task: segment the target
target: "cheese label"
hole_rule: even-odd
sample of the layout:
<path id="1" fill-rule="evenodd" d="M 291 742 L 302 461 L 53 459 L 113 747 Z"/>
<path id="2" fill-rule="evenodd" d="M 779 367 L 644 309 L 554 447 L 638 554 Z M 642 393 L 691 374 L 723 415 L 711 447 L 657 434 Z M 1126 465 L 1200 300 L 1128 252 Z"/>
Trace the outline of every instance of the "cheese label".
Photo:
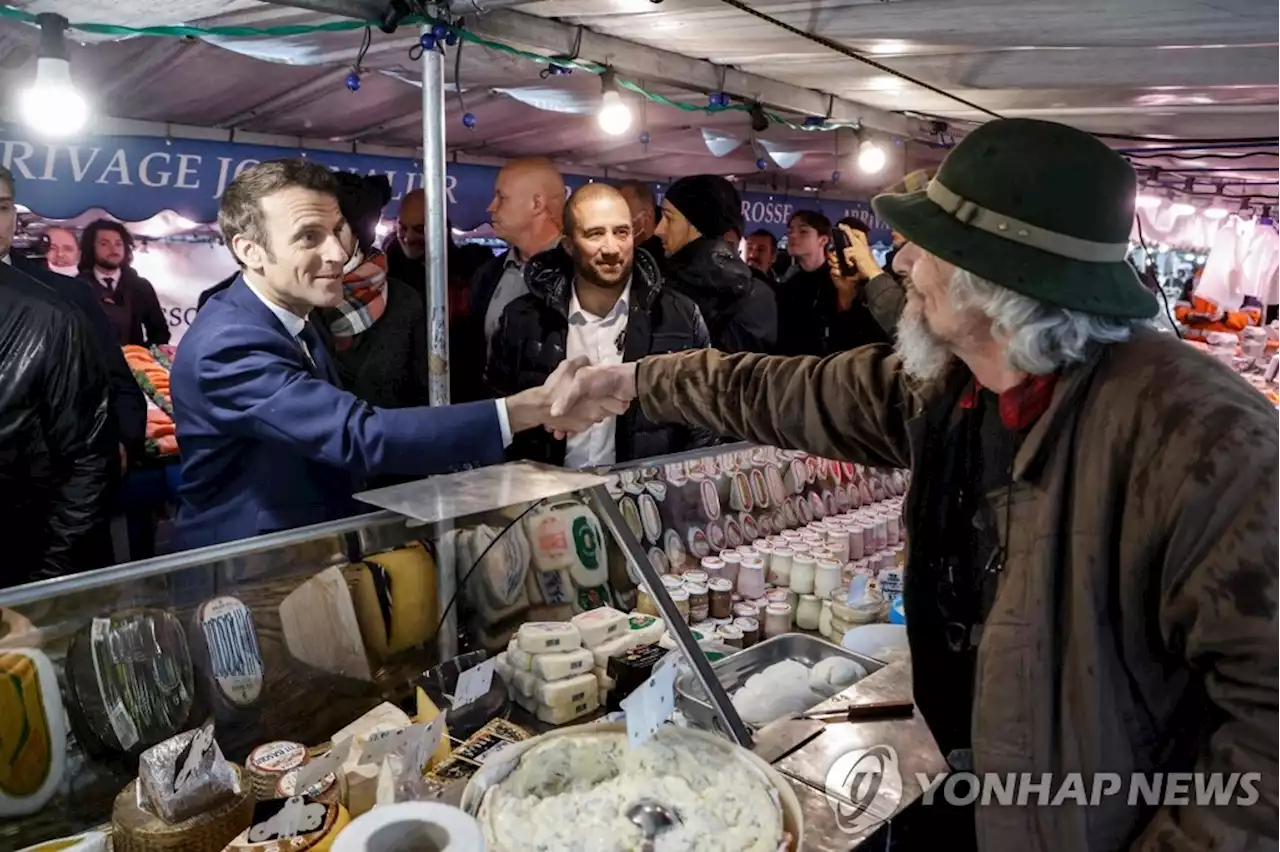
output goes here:
<path id="1" fill-rule="evenodd" d="M 347 737 L 334 744 L 327 753 L 308 762 L 283 777 L 279 783 L 280 792 L 290 795 L 316 795 L 312 791 L 323 784 L 325 779 L 335 775 L 346 761 L 353 745 L 354 737 Z M 285 789 L 286 781 L 292 789 Z"/>
<path id="2" fill-rule="evenodd" d="M 257 771 L 273 774 L 281 774 L 299 766 L 306 760 L 307 750 L 302 744 L 286 741 L 276 741 L 259 746 L 252 751 L 246 761 L 249 767 Z"/>
<path id="3" fill-rule="evenodd" d="M 669 655 L 656 665 L 650 677 L 621 702 L 621 707 L 626 715 L 626 724 L 629 745 L 633 748 L 640 748 L 671 718 L 674 710 L 674 692 L 677 669 L 674 660 L 679 655 Z"/>
<path id="4" fill-rule="evenodd" d="M 574 519 L 572 532 L 576 553 L 581 564 L 589 571 L 594 571 L 600 566 L 599 551 L 601 544 L 598 531 L 590 518 L 581 516 Z"/>
<path id="5" fill-rule="evenodd" d="M 452 700 L 451 709 L 455 710 L 472 703 L 485 695 L 490 691 L 496 662 L 494 658 L 490 658 L 460 673 Z"/>
<path id="6" fill-rule="evenodd" d="M 577 591 L 577 605 L 579 610 L 586 611 L 609 605 L 610 599 L 608 587 L 603 585 L 589 588 L 582 588 Z M 662 553 L 654 549 L 658 553 Z"/>
<path id="7" fill-rule="evenodd" d="M 551 605 L 558 605 L 570 603 L 572 599 L 572 583 L 567 571 L 536 571 L 530 572 L 545 603 Z"/>
<path id="8" fill-rule="evenodd" d="M 636 539 L 641 539 L 643 535 L 643 524 L 638 507 L 633 499 L 629 497 L 623 497 L 619 502 L 620 511 L 628 528 Z"/>
<path id="9" fill-rule="evenodd" d="M 41 684 L 34 659 L 24 654 L 14 653 L 0 653 L 0 793 L 15 798 L 31 796 L 41 789 L 52 768 L 53 762 L 50 722 L 46 717 L 43 690 L 53 685 Z"/>
<path id="10" fill-rule="evenodd" d="M 236 707 L 251 706 L 261 695 L 264 679 L 264 669 L 256 631 L 251 612 L 241 601 L 233 597 L 220 597 L 205 603 L 199 610 L 198 623 L 205 641 L 213 680 L 221 694 Z"/>
<path id="11" fill-rule="evenodd" d="M 535 520 L 532 526 L 533 530 L 532 541 L 534 546 L 540 553 L 547 564 L 560 564 L 568 555 L 569 541 L 565 525 L 562 519 L 554 515 L 547 515 Z"/>

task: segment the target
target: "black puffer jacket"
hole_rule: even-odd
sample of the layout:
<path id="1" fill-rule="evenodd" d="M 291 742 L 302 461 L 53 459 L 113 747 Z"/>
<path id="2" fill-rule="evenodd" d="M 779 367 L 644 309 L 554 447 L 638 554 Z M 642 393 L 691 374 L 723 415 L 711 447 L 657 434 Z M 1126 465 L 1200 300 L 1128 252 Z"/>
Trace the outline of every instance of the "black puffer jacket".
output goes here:
<path id="1" fill-rule="evenodd" d="M 0 263 L 0 530 L 7 554 L 0 568 L 0 588 L 73 572 L 92 566 L 85 549 L 93 545 L 90 534 L 104 517 L 110 465 L 118 462 L 109 426 L 109 388 L 105 363 L 88 321 L 50 290 L 24 285 L 13 278 L 24 274 Z"/>
<path id="2" fill-rule="evenodd" d="M 751 270 L 732 247 L 722 239 L 702 237 L 687 245 L 667 260 L 666 285 L 691 298 L 697 304 L 705 319 L 715 348 L 726 352 L 774 352 L 777 341 L 777 305 L 772 289 L 753 275 Z"/>
<path id="3" fill-rule="evenodd" d="M 487 363 L 485 381 L 495 396 L 503 396 L 541 385 L 566 357 L 573 269 L 570 258 L 560 248 L 538 255 L 525 270 L 530 293 L 514 300 L 503 312 Z M 623 355 L 624 361 L 633 362 L 648 355 L 709 347 L 708 330 L 695 303 L 662 285 L 655 261 L 645 250 L 636 250 Z M 616 461 L 621 462 L 712 445 L 716 437 L 705 430 L 655 423 L 645 418 L 636 403 L 616 423 L 615 442 Z M 539 429 L 516 435 L 508 456 L 563 466 L 566 443 Z"/>

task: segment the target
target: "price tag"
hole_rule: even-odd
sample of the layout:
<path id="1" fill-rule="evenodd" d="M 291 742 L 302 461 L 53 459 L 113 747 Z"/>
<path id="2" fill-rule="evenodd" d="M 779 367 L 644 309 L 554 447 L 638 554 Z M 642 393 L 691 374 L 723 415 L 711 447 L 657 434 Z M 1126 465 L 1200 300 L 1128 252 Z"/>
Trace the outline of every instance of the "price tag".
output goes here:
<path id="1" fill-rule="evenodd" d="M 197 730 L 183 751 L 175 755 L 173 792 L 179 793 L 194 779 L 201 773 L 206 757 L 215 746 L 214 739 L 214 727 L 211 720 Z"/>
<path id="2" fill-rule="evenodd" d="M 861 605 L 866 595 L 869 578 L 864 574 L 855 574 L 851 579 L 846 596 L 845 603 L 851 606 Z"/>
<path id="3" fill-rule="evenodd" d="M 443 734 L 443 716 L 439 716 L 432 722 L 416 726 L 422 729 L 421 736 L 416 738 L 408 751 L 408 758 L 409 764 L 417 773 L 421 774 L 441 741 Z"/>
<path id="4" fill-rule="evenodd" d="M 298 835 L 318 831 L 323 827 L 328 813 L 328 806 L 299 796 L 281 800 L 269 800 L 255 803 L 252 822 L 248 832 L 248 840 L 254 844 L 288 839 Z"/>
<path id="5" fill-rule="evenodd" d="M 474 702 L 488 693 L 491 687 L 497 658 L 490 658 L 465 671 L 460 674 L 452 701 L 451 709 L 456 710 Z"/>
<path id="6" fill-rule="evenodd" d="M 429 723 L 420 723 L 393 730 L 375 732 L 368 737 L 361 754 L 359 765 L 379 763 L 392 753 L 399 752 L 411 755 L 410 748 L 418 748 L 429 739 L 433 739 L 432 751 L 441 738 L 441 716 Z"/>
<path id="7" fill-rule="evenodd" d="M 650 678 L 620 703 L 625 716 L 629 745 L 633 748 L 641 747 L 672 717 L 674 706 L 674 689 L 677 673 L 676 654 L 668 654 L 655 668 Z"/>
<path id="8" fill-rule="evenodd" d="M 348 737 L 332 746 L 327 753 L 306 763 L 297 770 L 294 787 L 294 792 L 299 793 L 309 790 L 331 773 L 336 776 L 349 755 L 352 745 L 353 737 Z"/>

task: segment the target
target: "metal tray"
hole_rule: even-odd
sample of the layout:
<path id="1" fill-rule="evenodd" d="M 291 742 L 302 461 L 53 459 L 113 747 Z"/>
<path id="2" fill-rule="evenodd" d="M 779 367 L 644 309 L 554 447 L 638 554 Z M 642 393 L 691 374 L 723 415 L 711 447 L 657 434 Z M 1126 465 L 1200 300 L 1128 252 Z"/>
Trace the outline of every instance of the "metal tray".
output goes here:
<path id="1" fill-rule="evenodd" d="M 794 660 L 811 667 L 823 659 L 834 656 L 840 656 L 858 663 L 866 669 L 869 674 L 884 667 L 883 661 L 850 651 L 821 638 L 802 633 L 788 633 L 764 641 L 713 663 L 712 669 L 720 683 L 731 697 L 749 678 L 776 663 L 786 660 Z M 695 726 L 713 731 L 719 730 L 715 715 L 691 670 L 683 669 L 676 681 L 677 706 Z"/>

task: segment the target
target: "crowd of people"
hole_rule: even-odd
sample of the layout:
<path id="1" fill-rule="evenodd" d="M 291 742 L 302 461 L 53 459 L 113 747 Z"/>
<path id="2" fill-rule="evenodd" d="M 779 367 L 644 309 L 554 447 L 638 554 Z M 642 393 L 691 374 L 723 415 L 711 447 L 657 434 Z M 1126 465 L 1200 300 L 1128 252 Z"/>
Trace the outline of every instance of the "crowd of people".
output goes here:
<path id="1" fill-rule="evenodd" d="M 593 467 L 700 447 L 726 438 L 706 430 L 657 425 L 635 407 L 570 437 L 517 428 L 512 410 L 568 362 L 625 363 L 655 354 L 711 347 L 727 352 L 823 355 L 866 343 L 890 341 L 904 297 L 899 279 L 876 266 L 862 222 L 844 221 L 848 257 L 842 274 L 829 221 L 817 211 L 799 211 L 788 225 L 788 270 L 767 230 L 743 236 L 742 201 L 730 181 L 697 174 L 671 183 L 659 207 L 653 186 L 640 181 L 589 184 L 570 195 L 555 165 L 542 157 L 512 160 L 498 173 L 488 214 L 506 252 L 449 242 L 447 262 L 451 408 L 429 412 L 426 209 L 420 189 L 401 199 L 393 235 L 380 247 L 377 228 L 392 194 L 388 180 L 281 162 L 251 168 L 223 197 L 219 226 L 241 269 L 200 295 L 197 318 L 174 360 L 171 391 L 181 457 L 176 543 L 180 548 L 230 540 L 330 519 L 356 511 L 350 495 L 364 487 L 502 459 L 529 459 L 573 467 Z M 0 230 L 11 291 L 74 304 L 58 321 L 92 350 L 72 358 L 65 352 L 49 363 L 86 364 L 71 386 L 32 386 L 46 394 L 75 392 L 72 402 L 29 393 L 0 410 L 10 429 L 1 481 L 21 510 L 8 520 L 25 528 L 23 568 L 0 580 L 6 584 L 106 565 L 113 561 L 108 525 L 123 477 L 142 452 L 147 404 L 121 354 L 121 346 L 166 344 L 170 336 L 153 286 L 133 269 L 133 237 L 122 224 L 102 218 L 79 236 L 66 227 L 49 228 L 44 258 L 31 260 L 11 252 L 18 188 L 11 174 L 0 171 L 7 221 Z M 18 348 L 7 347 L 0 362 L 35 378 L 44 366 Z M 319 219 L 335 231 L 287 243 L 281 229 Z M 66 435 L 38 428 L 45 408 L 68 418 Z M 106 378 L 106 408 L 99 412 L 98 372 Z M 284 370 L 281 344 L 301 361 Z M 297 368 L 322 381 L 296 385 Z M 66 514 L 82 521 L 64 529 L 57 519 Z M 84 462 L 68 462 L 72 448 Z"/>

